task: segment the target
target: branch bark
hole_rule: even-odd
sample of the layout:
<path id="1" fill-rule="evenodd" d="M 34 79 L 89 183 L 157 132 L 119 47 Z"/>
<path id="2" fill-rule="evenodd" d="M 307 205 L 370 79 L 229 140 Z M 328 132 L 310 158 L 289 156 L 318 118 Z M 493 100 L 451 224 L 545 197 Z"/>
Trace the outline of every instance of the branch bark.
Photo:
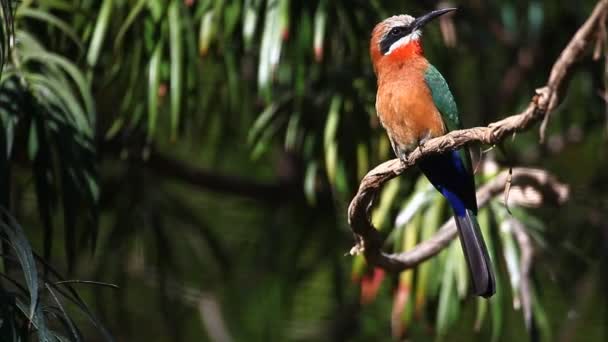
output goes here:
<path id="1" fill-rule="evenodd" d="M 386 254 L 381 251 L 384 239 L 371 223 L 369 213 L 375 195 L 384 183 L 399 175 L 426 155 L 445 152 L 473 142 L 495 145 L 515 133 L 527 130 L 542 120 L 540 131 L 542 142 L 550 113 L 558 104 L 560 91 L 565 85 L 567 76 L 572 72 L 572 67 L 583 55 L 586 49 L 593 44 L 594 34 L 605 24 L 603 19 L 608 12 L 608 0 L 600 0 L 586 22 L 579 29 L 553 65 L 546 85 L 538 89 L 527 108 L 522 112 L 490 124 L 486 127 L 478 127 L 450 132 L 443 136 L 429 140 L 425 144 L 408 155 L 406 163 L 395 159 L 383 163 L 372 170 L 361 181 L 359 189 L 348 208 L 348 219 L 357 240 L 357 244 L 350 253 L 363 252 L 368 263 L 393 271 L 400 271 L 414 266 L 438 253 L 456 236 L 456 229 L 453 220 L 447 221 L 434 237 L 420 244 L 410 251 L 400 254 Z M 543 191 L 553 192 L 556 198 L 563 198 L 568 190 L 542 170 L 515 169 L 512 182 L 514 186 L 523 180 L 536 182 Z M 479 208 L 486 205 L 490 198 L 503 190 L 507 174 L 502 174 L 478 190 L 477 195 Z"/>

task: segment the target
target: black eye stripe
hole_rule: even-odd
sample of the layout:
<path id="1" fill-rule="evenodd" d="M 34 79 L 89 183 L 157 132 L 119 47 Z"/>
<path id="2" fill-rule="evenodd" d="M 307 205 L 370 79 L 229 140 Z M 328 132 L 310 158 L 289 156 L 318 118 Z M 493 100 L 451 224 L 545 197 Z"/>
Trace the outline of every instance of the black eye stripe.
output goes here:
<path id="1" fill-rule="evenodd" d="M 390 48 L 391 45 L 403 37 L 411 33 L 412 29 L 408 26 L 399 26 L 397 27 L 393 27 L 385 36 L 380 43 L 380 50 L 382 54 L 386 54 Z"/>
<path id="2" fill-rule="evenodd" d="M 395 27 L 391 29 L 389 33 L 390 35 L 397 36 L 401 34 L 403 32 L 404 28 L 402 27 Z"/>

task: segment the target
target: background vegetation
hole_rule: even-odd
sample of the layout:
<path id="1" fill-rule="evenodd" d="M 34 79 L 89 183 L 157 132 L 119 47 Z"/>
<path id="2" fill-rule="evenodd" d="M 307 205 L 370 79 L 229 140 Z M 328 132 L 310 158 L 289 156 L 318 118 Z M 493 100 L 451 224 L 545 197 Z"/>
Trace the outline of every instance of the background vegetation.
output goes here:
<path id="1" fill-rule="evenodd" d="M 1 1 L 2 75 L 0 81 L 0 187 L 2 258 L 0 277 L 0 334 L 2 340 L 237 341 L 387 340 L 391 338 L 512 341 L 527 338 L 549 341 L 600 340 L 606 337 L 608 244 L 608 139 L 606 43 L 598 44 L 597 57 L 579 65 L 550 124 L 547 142 L 539 145 L 536 130 L 521 134 L 494 149 L 476 148 L 480 184 L 507 166 L 533 166 L 546 169 L 571 186 L 569 200 L 564 207 L 513 207 L 510 214 L 498 198 L 480 214 L 499 276 L 498 295 L 486 303 L 467 294 L 467 277 L 458 243 L 414 271 L 392 276 L 366 267 L 361 259 L 344 256 L 354 242 L 346 221 L 346 208 L 362 176 L 376 164 L 392 157 L 389 143 L 374 114 L 375 80 L 368 56 L 369 35 L 374 25 L 385 17 L 404 12 L 417 16 L 445 4 L 437 1 L 155 0 L 24 0 L 19 2 Z M 427 27 L 424 38 L 425 52 L 450 83 L 466 127 L 486 124 L 524 108 L 537 86 L 543 85 L 556 58 L 597 1 L 467 1 L 452 3 L 461 9 L 455 15 Z M 449 216 L 443 201 L 414 170 L 385 186 L 374 213 L 374 222 L 386 232 L 388 250 L 405 250 L 431 234 Z M 521 308 L 521 249 L 508 226 L 522 223 L 534 244 L 532 307 Z M 532 320 L 524 321 L 524 310 L 531 310 Z"/>

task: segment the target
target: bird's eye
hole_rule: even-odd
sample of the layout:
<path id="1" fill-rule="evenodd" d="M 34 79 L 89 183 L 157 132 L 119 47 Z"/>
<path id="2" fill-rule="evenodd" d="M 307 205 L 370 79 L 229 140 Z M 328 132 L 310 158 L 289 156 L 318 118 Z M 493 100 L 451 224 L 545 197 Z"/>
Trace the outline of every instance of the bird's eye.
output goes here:
<path id="1" fill-rule="evenodd" d="M 393 36 L 398 36 L 402 34 L 403 32 L 403 28 L 401 27 L 395 27 L 390 30 L 389 34 Z"/>

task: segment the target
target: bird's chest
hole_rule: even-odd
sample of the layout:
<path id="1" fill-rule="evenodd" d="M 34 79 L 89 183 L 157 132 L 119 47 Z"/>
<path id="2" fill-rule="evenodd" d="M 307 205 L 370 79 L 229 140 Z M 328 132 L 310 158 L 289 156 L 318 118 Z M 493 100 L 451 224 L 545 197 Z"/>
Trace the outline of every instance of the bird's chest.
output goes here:
<path id="1" fill-rule="evenodd" d="M 424 78 L 406 74 L 386 80 L 381 80 L 378 85 L 378 89 L 376 101 L 376 107 L 379 118 L 394 144 L 403 152 L 408 153 L 427 139 L 445 134 L 445 127 L 440 113 L 434 104 L 430 90 L 426 84 Z"/>

